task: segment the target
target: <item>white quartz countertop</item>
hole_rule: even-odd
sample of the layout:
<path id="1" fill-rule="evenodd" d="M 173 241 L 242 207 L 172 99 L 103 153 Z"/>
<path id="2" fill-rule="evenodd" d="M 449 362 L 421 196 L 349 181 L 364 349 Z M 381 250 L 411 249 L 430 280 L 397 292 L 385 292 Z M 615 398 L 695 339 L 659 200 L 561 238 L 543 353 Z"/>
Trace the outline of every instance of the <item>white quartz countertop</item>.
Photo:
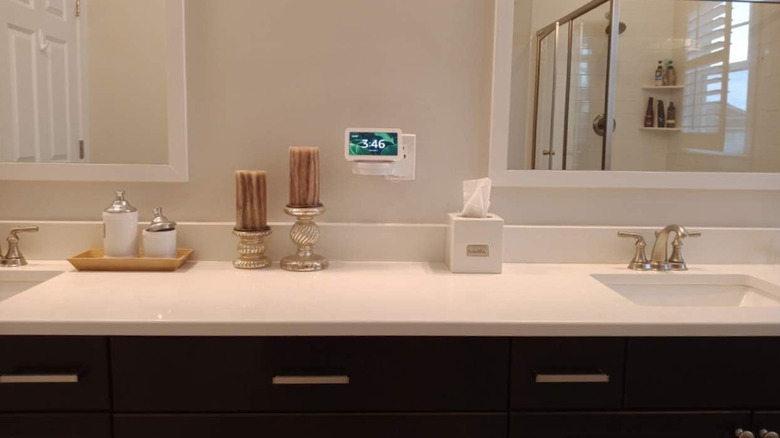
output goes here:
<path id="1" fill-rule="evenodd" d="M 591 274 L 678 275 L 682 273 L 633 273 L 621 265 L 576 265 L 506 264 L 502 275 L 479 275 L 451 274 L 443 264 L 417 263 L 332 263 L 329 270 L 315 273 L 289 273 L 275 266 L 259 271 L 238 271 L 227 262 L 194 262 L 172 273 L 77 272 L 66 262 L 37 262 L 16 270 L 65 272 L 50 280 L 0 302 L 0 335 L 133 335 L 156 336 L 179 335 L 216 336 L 540 336 L 780 336 L 780 307 L 752 308 L 707 307 L 651 307 L 637 305 L 592 278 Z M 780 265 L 707 265 L 692 267 L 688 274 L 739 274 L 750 275 L 780 285 Z"/>

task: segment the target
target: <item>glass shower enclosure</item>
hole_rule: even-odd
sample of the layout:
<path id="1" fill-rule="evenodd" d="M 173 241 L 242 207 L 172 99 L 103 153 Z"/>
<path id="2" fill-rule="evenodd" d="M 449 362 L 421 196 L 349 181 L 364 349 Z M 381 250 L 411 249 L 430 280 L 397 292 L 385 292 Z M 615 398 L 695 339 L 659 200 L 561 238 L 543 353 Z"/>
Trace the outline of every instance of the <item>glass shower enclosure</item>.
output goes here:
<path id="1" fill-rule="evenodd" d="M 617 40 L 621 32 L 620 22 L 610 17 L 619 17 L 619 0 L 594 0 L 536 32 L 536 70 L 532 143 L 532 168 L 548 170 L 609 170 L 612 139 L 615 126 L 614 104 L 610 97 L 614 91 L 617 50 Z"/>

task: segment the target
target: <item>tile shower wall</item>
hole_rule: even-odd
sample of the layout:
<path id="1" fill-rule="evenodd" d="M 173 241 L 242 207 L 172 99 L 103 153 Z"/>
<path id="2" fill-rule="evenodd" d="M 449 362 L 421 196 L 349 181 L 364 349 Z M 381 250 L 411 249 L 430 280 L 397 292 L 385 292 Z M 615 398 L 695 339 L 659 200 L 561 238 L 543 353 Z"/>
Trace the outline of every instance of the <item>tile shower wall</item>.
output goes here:
<path id="1" fill-rule="evenodd" d="M 191 181 L 183 184 L 3 182 L 0 186 L 0 219 L 97 220 L 113 189 L 124 186 L 149 220 L 152 207 L 163 205 L 170 217 L 183 221 L 233 221 L 233 169 L 256 168 L 269 170 L 270 221 L 288 220 L 280 209 L 286 200 L 286 147 L 293 145 L 309 145 L 322 147 L 322 197 L 330 209 L 323 221 L 375 223 L 444 223 L 446 212 L 460 208 L 460 180 L 486 175 L 488 157 L 494 1 L 485 0 L 302 0 L 187 0 L 187 23 Z M 493 207 L 509 224 L 634 225 L 656 226 L 671 221 L 700 226 L 780 226 L 780 204 L 777 192 L 643 190 L 528 189 L 494 189 Z M 343 128 L 363 123 L 396 126 L 419 135 L 420 151 L 417 182 L 392 184 L 378 179 L 352 176 L 341 154 Z M 404 31 L 378 32 L 373 19 L 348 20 L 344 17 L 382 17 Z"/>
<path id="2" fill-rule="evenodd" d="M 613 168 L 621 170 L 650 170 L 659 171 L 666 170 L 668 151 L 671 133 L 639 130 L 643 125 L 648 98 L 654 97 L 654 108 L 660 98 L 667 108 L 674 95 L 671 91 L 643 90 L 642 87 L 655 84 L 653 74 L 659 60 L 673 58 L 674 30 L 674 22 L 673 15 L 675 0 L 657 0 L 650 3 L 643 0 L 626 0 L 621 3 L 621 21 L 627 25 L 626 31 L 619 37 L 619 56 L 616 98 L 616 121 L 619 127 L 615 133 L 613 151 Z"/>

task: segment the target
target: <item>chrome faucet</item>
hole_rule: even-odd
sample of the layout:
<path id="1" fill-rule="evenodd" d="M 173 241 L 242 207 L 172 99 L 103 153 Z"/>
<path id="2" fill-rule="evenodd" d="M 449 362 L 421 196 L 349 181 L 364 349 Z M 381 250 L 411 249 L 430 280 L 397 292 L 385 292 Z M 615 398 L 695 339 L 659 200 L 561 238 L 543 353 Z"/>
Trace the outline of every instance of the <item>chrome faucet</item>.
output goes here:
<path id="1" fill-rule="evenodd" d="M 652 270 L 659 271 L 679 270 L 682 271 L 687 270 L 687 266 L 682 256 L 681 248 L 682 246 L 682 239 L 686 237 L 698 237 L 702 234 L 698 232 L 690 232 L 683 227 L 678 225 L 669 225 L 662 230 L 656 233 L 656 239 L 651 253 L 650 266 Z M 673 248 L 672 257 L 668 256 L 668 240 L 671 233 L 676 234 L 672 244 Z"/>
<path id="2" fill-rule="evenodd" d="M 0 267 L 15 267 L 24 266 L 28 264 L 25 257 L 22 254 L 18 246 L 19 238 L 18 233 L 23 232 L 35 232 L 39 231 L 39 227 L 35 226 L 29 226 L 25 227 L 16 227 L 11 230 L 7 238 L 8 246 L 8 250 L 5 256 L 0 257 Z"/>

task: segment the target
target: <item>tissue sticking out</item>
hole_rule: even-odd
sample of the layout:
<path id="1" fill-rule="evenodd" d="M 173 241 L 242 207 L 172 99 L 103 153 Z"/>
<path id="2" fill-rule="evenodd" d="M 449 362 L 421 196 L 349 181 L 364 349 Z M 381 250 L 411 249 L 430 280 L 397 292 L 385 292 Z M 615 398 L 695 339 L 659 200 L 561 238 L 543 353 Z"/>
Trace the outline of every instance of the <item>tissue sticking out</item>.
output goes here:
<path id="1" fill-rule="evenodd" d="M 474 218 L 487 218 L 490 204 L 491 178 L 484 178 L 482 179 L 463 181 L 463 209 L 460 214 L 461 217 Z"/>

